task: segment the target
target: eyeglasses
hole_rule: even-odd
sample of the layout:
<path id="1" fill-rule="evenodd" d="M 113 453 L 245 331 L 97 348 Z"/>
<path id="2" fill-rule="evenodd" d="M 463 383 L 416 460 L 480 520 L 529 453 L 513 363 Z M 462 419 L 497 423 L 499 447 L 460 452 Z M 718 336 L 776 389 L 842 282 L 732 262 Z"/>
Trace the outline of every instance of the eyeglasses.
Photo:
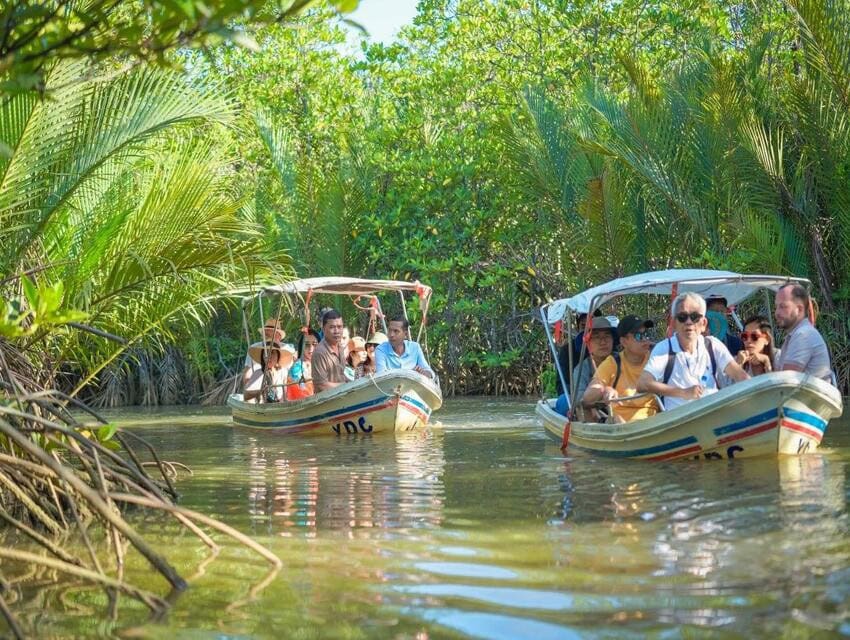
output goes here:
<path id="1" fill-rule="evenodd" d="M 704 317 L 702 313 L 696 312 L 692 312 L 688 313 L 684 312 L 679 312 L 675 317 L 678 322 L 685 323 L 689 318 L 693 323 L 697 322 Z"/>
<path id="2" fill-rule="evenodd" d="M 631 334 L 636 341 L 650 341 L 652 338 L 649 332 L 643 331 L 645 332 L 635 332 Z"/>
<path id="3" fill-rule="evenodd" d="M 745 331 L 740 334 L 742 341 L 756 341 L 762 337 L 765 337 L 766 334 L 760 331 L 756 331 L 748 332 Z"/>

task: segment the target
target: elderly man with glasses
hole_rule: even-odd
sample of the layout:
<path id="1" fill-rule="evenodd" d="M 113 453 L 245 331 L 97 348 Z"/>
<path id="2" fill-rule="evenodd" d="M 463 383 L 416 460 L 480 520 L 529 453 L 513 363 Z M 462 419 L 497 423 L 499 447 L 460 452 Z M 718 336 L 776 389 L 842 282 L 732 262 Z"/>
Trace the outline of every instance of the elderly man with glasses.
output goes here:
<path id="1" fill-rule="evenodd" d="M 736 382 L 745 380 L 750 377 L 734 360 L 725 345 L 714 337 L 703 335 L 706 327 L 706 301 L 697 294 L 689 292 L 679 295 L 674 301 L 671 309 L 675 332 L 673 336 L 658 343 L 653 349 L 637 385 L 638 391 L 653 393 L 664 398 L 664 409 L 669 410 L 695 399 L 717 392 L 719 388 L 717 380 L 721 373 Z"/>
<path id="2" fill-rule="evenodd" d="M 657 412 L 657 403 L 652 395 L 617 402 L 612 401 L 637 395 L 637 383 L 648 360 L 653 344 L 652 338 L 648 331 L 654 327 L 653 321 L 633 315 L 629 315 L 620 320 L 617 329 L 622 349 L 620 353 L 615 352 L 599 365 L 593 378 L 582 398 L 582 404 L 586 407 L 611 403 L 611 416 L 609 422 L 618 423 L 647 418 Z"/>

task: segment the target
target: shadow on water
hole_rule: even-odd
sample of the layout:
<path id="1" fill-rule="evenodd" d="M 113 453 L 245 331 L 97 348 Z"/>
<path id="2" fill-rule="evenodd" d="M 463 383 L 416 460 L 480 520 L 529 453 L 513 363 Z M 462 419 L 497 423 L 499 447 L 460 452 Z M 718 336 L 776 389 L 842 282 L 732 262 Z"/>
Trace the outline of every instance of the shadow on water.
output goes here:
<path id="1" fill-rule="evenodd" d="M 848 510 L 850 444 L 845 423 L 832 423 L 822 452 L 795 458 L 651 464 L 562 454 L 534 421 L 532 401 L 475 399 L 450 401 L 437 415 L 442 425 L 422 434 L 291 439 L 230 427 L 226 414 L 187 410 L 130 415 L 136 428 L 170 458 L 190 464 L 195 474 L 180 481 L 181 504 L 214 515 L 272 547 L 286 566 L 263 590 L 250 590 L 267 575 L 259 562 L 230 546 L 198 575 L 167 621 L 142 627 L 146 635 L 273 637 L 288 636 L 406 638 L 552 638 L 662 635 L 756 637 L 850 634 L 850 526 Z M 119 632 L 100 616 L 103 606 L 96 596 L 53 577 L 46 599 L 65 602 L 63 615 L 44 615 L 44 624 L 64 635 Z M 206 556 L 204 548 L 163 517 L 140 516 L 136 526 L 159 542 L 185 575 L 191 575 Z M 129 569 L 142 575 L 142 563 Z"/>

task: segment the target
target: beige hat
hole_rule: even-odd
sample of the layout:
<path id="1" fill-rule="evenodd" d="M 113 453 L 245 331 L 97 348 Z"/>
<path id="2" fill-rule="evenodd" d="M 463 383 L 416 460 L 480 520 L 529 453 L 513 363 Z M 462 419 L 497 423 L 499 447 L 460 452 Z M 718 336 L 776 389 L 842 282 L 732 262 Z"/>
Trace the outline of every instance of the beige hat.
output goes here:
<path id="1" fill-rule="evenodd" d="M 387 336 L 381 332 L 377 331 L 367 340 L 366 344 L 372 344 L 379 345 L 388 341 Z"/>
<path id="2" fill-rule="evenodd" d="M 366 343 L 365 339 L 359 336 L 355 336 L 348 341 L 347 351 L 350 353 L 359 352 L 366 352 Z"/>
<path id="3" fill-rule="evenodd" d="M 297 356 L 296 350 L 293 345 L 287 343 L 282 345 L 276 342 L 271 344 L 267 343 L 259 342 L 251 345 L 247 351 L 252 360 L 261 364 L 264 352 L 267 348 L 270 356 L 272 350 L 278 352 L 279 361 L 280 367 L 290 367 L 294 362 Z"/>
<path id="4" fill-rule="evenodd" d="M 279 335 L 278 339 L 281 340 L 286 336 L 285 332 L 280 325 L 280 322 L 276 319 L 271 318 L 265 321 L 265 325 L 257 330 L 262 334 L 265 334 L 265 331 L 269 330 L 273 330 Z"/>

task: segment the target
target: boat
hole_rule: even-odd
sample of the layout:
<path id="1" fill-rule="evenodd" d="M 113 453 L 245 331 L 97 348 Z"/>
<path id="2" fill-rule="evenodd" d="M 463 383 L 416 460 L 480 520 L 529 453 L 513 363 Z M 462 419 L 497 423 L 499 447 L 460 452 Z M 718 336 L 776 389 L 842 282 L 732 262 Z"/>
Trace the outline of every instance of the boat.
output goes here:
<path id="1" fill-rule="evenodd" d="M 662 461 L 680 459 L 725 459 L 784 454 L 799 455 L 815 451 L 821 442 L 829 420 L 842 414 L 843 406 L 842 396 L 835 385 L 810 375 L 789 370 L 764 374 L 726 387 L 715 393 L 644 419 L 620 424 L 611 424 L 571 421 L 556 411 L 554 398 L 537 402 L 536 411 L 547 433 L 567 448 L 597 456 Z M 550 347 L 557 363 L 557 353 L 551 328 L 568 316 L 570 328 L 573 313 L 589 313 L 620 296 L 644 294 L 672 297 L 688 291 L 725 297 L 732 306 L 760 292 L 767 293 L 766 302 L 770 303 L 769 293 L 790 282 L 810 288 L 810 282 L 804 279 L 765 275 L 748 275 L 725 271 L 682 269 L 673 269 L 620 278 L 573 296 L 544 305 L 540 310 Z"/>
<path id="2" fill-rule="evenodd" d="M 230 394 L 227 403 L 231 410 L 234 425 L 282 434 L 333 435 L 373 434 L 411 431 L 423 428 L 428 424 L 432 413 L 442 406 L 442 395 L 438 380 L 433 380 L 412 370 L 392 370 L 361 378 L 298 400 L 266 403 L 245 402 L 241 393 Z M 291 296 L 301 301 L 304 310 L 305 326 L 309 326 L 309 302 L 314 294 L 352 295 L 356 305 L 359 298 L 367 298 L 368 304 L 360 308 L 370 310 L 375 317 L 383 318 L 378 292 L 398 292 L 406 316 L 404 292 L 413 293 L 418 297 L 422 315 L 417 342 L 421 339 L 431 294 L 430 288 L 417 282 L 336 277 L 302 279 L 264 289 L 257 294 L 243 299 L 243 311 L 263 298 Z M 264 324 L 261 316 L 260 327 Z"/>

